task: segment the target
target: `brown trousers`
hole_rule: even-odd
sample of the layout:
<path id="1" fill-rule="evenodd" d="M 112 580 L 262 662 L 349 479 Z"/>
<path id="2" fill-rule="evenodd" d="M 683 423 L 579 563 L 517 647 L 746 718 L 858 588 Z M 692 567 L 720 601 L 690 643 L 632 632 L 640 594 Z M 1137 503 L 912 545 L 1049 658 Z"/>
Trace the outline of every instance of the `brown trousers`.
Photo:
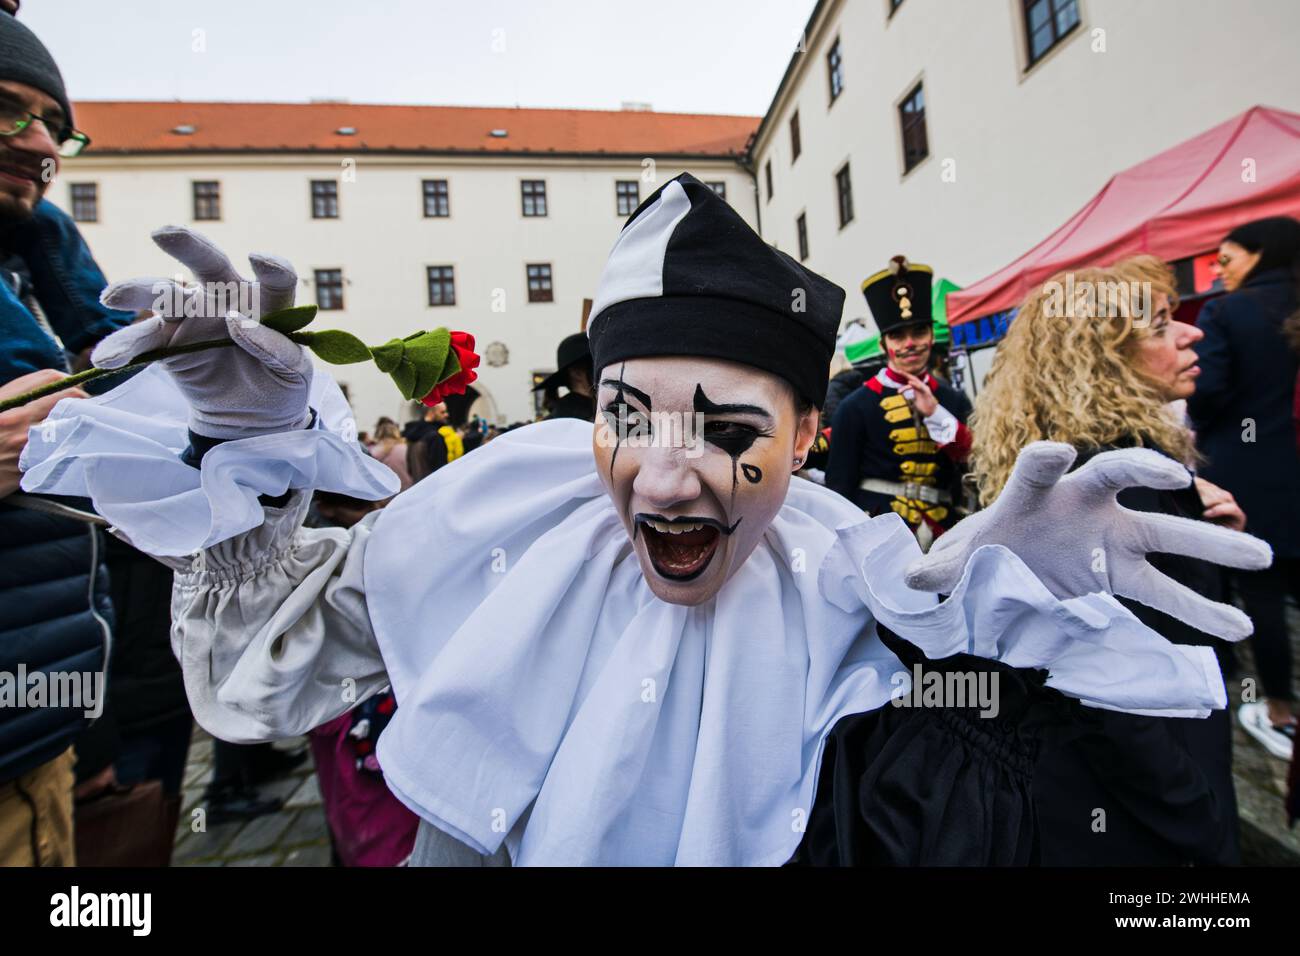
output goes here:
<path id="1" fill-rule="evenodd" d="M 75 866 L 73 821 L 74 753 L 70 748 L 58 757 L 13 780 L 0 784 L 0 866 Z"/>

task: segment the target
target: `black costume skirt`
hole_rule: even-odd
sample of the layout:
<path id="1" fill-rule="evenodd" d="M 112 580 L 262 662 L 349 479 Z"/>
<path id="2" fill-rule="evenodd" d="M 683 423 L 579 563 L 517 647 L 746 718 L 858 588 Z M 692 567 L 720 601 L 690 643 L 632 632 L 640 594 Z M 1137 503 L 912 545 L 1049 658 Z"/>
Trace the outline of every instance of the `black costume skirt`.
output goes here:
<path id="1" fill-rule="evenodd" d="M 996 688 L 997 716 L 981 717 L 979 707 L 885 707 L 840 719 L 826 740 L 816 797 L 804 838 L 790 863 L 797 865 L 1026 865 L 1038 862 L 1037 830 L 1032 792 L 1033 769 L 1043 737 L 1068 721 L 1069 700 L 1044 686 L 1045 672 L 1015 669 L 984 659 L 960 654 L 934 663 L 881 626 L 881 637 L 910 671 L 919 663 L 926 672 L 980 674 Z"/>

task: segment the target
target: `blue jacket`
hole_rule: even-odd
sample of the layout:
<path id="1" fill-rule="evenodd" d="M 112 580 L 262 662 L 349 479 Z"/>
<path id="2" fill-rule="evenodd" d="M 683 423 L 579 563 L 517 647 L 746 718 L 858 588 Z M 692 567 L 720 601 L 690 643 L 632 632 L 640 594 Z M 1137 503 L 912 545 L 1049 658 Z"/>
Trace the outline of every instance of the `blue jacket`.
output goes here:
<path id="1" fill-rule="evenodd" d="M 1205 304 L 1197 323 L 1206 335 L 1196 347 L 1201 374 L 1187 407 L 1197 433 L 1198 448 L 1209 459 L 1200 471 L 1205 478 L 1232 493 L 1247 515 L 1247 530 L 1269 542 L 1278 557 L 1300 557 L 1300 458 L 1297 454 L 1292 412 L 1299 359 L 1282 335 L 1283 320 L 1298 308 L 1294 281 L 1284 268 L 1252 275 L 1236 292 Z"/>
<path id="2" fill-rule="evenodd" d="M 88 723 L 86 701 L 79 707 L 18 707 L 31 698 L 6 699 L 24 672 L 28 690 L 36 686 L 30 675 L 37 672 L 94 673 L 104 671 L 112 624 L 108 577 L 99 533 L 84 523 L 12 506 L 0 499 L 0 682 L 8 681 L 8 689 L 0 685 L 0 782 L 7 781 L 56 757 Z M 3 237 L 8 260 L 0 277 L 0 383 L 45 368 L 67 369 L 66 349 L 75 354 L 131 320 L 130 315 L 102 307 L 97 299 L 106 282 L 70 217 L 43 200 L 32 219 L 8 230 Z M 62 347 L 20 299 L 17 287 L 26 280 L 47 322 L 62 341 Z M 16 263 L 28 274 L 21 280 L 11 269 Z"/>

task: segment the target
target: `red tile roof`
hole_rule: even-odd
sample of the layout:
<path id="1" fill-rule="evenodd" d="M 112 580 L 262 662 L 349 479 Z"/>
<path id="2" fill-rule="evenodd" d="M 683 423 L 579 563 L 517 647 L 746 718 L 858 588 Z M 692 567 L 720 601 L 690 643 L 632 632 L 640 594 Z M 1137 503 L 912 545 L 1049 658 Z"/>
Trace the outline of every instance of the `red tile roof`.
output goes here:
<path id="1" fill-rule="evenodd" d="M 85 101 L 74 103 L 75 121 L 92 139 L 90 153 L 271 151 L 586 154 L 646 156 L 740 156 L 762 117 L 662 113 L 632 110 L 618 111 L 350 104 L 333 102 L 300 104 L 280 103 Z M 194 127 L 189 136 L 172 132 L 180 126 Z M 338 128 L 355 128 L 355 135 L 338 134 Z M 492 130 L 506 130 L 506 137 L 493 137 Z"/>

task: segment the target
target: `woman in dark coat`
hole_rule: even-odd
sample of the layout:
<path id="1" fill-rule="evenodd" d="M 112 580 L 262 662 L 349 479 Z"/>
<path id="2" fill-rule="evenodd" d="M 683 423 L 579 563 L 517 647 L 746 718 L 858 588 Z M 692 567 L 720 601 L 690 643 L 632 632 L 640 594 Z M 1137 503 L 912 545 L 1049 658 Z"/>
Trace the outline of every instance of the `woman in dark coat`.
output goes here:
<path id="1" fill-rule="evenodd" d="M 1083 299 L 1052 310 L 1050 295 L 1037 294 L 1023 307 L 1000 348 L 973 417 L 973 467 L 984 505 L 997 498 L 1019 447 L 1042 438 L 1075 444 L 1081 462 L 1104 450 L 1142 445 L 1185 464 L 1194 459 L 1190 435 L 1166 404 L 1189 397 L 1197 386 L 1197 357 L 1192 348 L 1202 335 L 1194 326 L 1173 321 L 1174 287 L 1171 271 L 1153 257 L 1136 257 L 1108 269 L 1078 270 L 1073 275 L 1075 289 L 1149 291 L 1146 301 Z M 1231 739 L 1228 712 L 1219 709 L 1204 719 L 1145 716 L 1074 706 L 1067 719 L 1042 733 L 1032 786 L 1042 863 L 1050 865 L 1163 865 L 1235 863 L 1238 855 L 1236 807 L 1231 775 Z M 1230 495 L 1200 479 L 1192 487 L 1175 490 L 1132 488 L 1119 492 L 1119 505 L 1132 510 L 1212 521 L 1240 530 L 1246 520 Z M 1219 599 L 1219 571 L 1196 558 L 1155 554 L 1149 562 L 1177 582 L 1210 599 Z M 1210 644 L 1203 634 L 1161 611 L 1124 601 L 1148 626 L 1176 644 Z M 1093 572 L 1108 575 L 1106 554 L 1095 554 Z"/>
<path id="2" fill-rule="evenodd" d="M 1285 613 L 1287 594 L 1300 601 L 1300 459 L 1296 447 L 1293 413 L 1300 356 L 1287 345 L 1282 326 L 1297 309 L 1296 268 L 1300 261 L 1300 221 L 1287 217 L 1273 217 L 1242 225 L 1227 236 L 1219 248 L 1219 270 L 1228 295 L 1206 304 L 1197 323 L 1205 335 L 1196 348 L 1201 374 L 1187 405 L 1205 461 L 1201 474 L 1233 494 L 1249 518 L 1248 530 L 1269 542 L 1276 556 L 1272 567 L 1259 571 L 1233 573 L 1236 588 L 1256 627 L 1253 642 L 1255 659 L 1265 701 L 1243 703 L 1237 715 L 1247 732 L 1276 757 L 1290 759 L 1295 737 L 1293 665 Z"/>

